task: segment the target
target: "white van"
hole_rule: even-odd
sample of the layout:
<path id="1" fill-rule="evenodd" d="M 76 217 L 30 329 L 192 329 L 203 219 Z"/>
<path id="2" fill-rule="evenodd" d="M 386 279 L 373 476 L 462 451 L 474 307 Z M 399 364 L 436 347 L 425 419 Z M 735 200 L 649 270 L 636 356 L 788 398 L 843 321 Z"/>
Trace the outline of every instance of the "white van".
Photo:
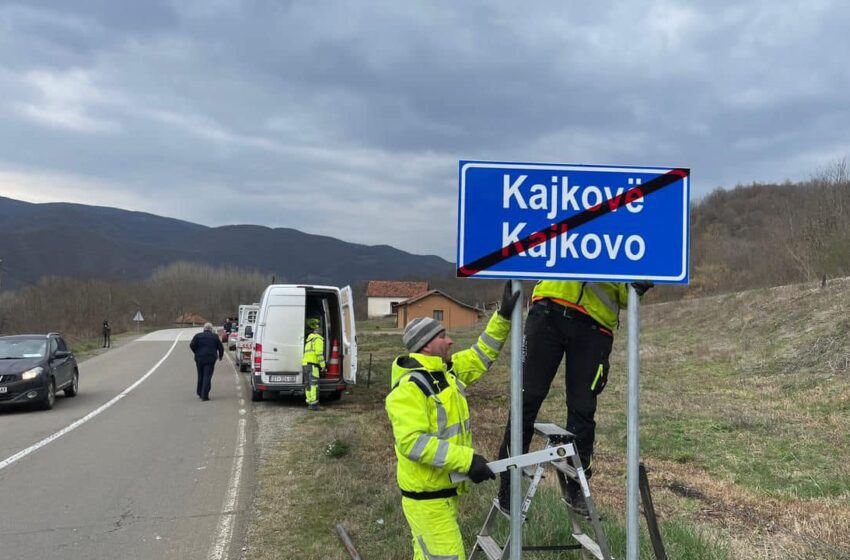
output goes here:
<path id="1" fill-rule="evenodd" d="M 251 366 L 251 358 L 253 350 L 253 329 L 255 329 L 256 321 L 259 308 L 259 303 L 255 303 L 251 305 L 244 304 L 239 306 L 237 338 L 236 343 L 235 361 L 240 371 L 249 371 Z"/>
<path id="2" fill-rule="evenodd" d="M 251 381 L 252 401 L 261 401 L 266 393 L 276 393 L 282 395 L 304 395 L 307 381 L 302 374 L 302 361 L 305 339 L 305 321 L 307 317 L 320 317 L 320 331 L 325 341 L 325 360 L 328 371 L 320 380 L 320 401 L 339 399 L 346 386 L 356 382 L 357 354 L 353 301 L 351 287 L 340 288 L 327 286 L 274 284 L 267 287 L 261 298 L 254 335 L 254 348 Z"/>

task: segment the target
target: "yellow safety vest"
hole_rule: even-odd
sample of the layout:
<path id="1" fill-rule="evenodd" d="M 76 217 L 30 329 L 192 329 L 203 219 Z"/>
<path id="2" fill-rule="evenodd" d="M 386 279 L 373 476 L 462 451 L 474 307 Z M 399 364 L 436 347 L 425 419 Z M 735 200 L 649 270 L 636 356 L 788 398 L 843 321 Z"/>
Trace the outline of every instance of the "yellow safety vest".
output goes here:
<path id="1" fill-rule="evenodd" d="M 305 343 L 304 352 L 302 360 L 302 365 L 316 365 L 321 369 L 325 369 L 324 350 L 324 340 L 322 336 L 317 333 L 310 333 L 307 337 Z"/>
<path id="2" fill-rule="evenodd" d="M 548 298 L 567 306 L 575 308 L 591 317 L 603 326 L 610 330 L 616 329 L 619 325 L 619 310 L 627 307 L 628 301 L 628 284 L 622 283 L 600 282 L 602 283 L 571 281 L 539 281 L 534 289 L 531 299 L 535 301 L 544 298 Z"/>

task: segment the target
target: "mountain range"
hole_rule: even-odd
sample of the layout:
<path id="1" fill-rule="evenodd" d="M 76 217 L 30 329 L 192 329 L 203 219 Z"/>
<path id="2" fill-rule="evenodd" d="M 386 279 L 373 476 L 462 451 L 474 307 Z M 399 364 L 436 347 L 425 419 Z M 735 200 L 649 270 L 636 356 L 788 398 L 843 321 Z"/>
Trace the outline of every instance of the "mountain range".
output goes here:
<path id="1" fill-rule="evenodd" d="M 44 276 L 88 277 L 116 280 L 146 279 L 156 268 L 178 261 L 199 262 L 215 266 L 232 266 L 274 275 L 277 282 L 337 285 L 354 285 L 373 279 L 427 278 L 453 276 L 454 265 L 439 257 L 415 255 L 386 245 L 367 246 L 287 228 L 271 228 L 254 225 L 235 225 L 212 227 L 141 212 L 71 203 L 50 203 L 36 204 L 0 197 L 0 265 L 2 289 L 14 289 L 34 283 Z"/>

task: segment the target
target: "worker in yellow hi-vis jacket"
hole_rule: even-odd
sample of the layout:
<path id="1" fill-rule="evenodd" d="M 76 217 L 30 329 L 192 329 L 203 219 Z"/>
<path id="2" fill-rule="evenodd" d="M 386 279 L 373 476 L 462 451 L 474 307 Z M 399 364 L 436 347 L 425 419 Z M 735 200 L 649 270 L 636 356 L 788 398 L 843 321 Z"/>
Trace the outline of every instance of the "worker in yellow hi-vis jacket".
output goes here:
<path id="1" fill-rule="evenodd" d="M 451 472 L 465 473 L 475 483 L 495 478 L 484 457 L 473 451 L 466 387 L 479 379 L 498 357 L 511 328 L 510 317 L 520 293 L 512 293 L 507 282 L 499 311 L 491 317 L 485 330 L 471 348 L 450 354 L 453 342 L 440 322 L 427 317 L 414 319 L 405 328 L 403 342 L 410 353 L 395 359 L 392 369 L 392 389 L 386 399 L 386 408 L 393 430 L 397 460 L 397 480 L 401 490 L 403 511 L 411 529 L 415 560 L 438 558 L 466 559 L 457 517 L 457 496 L 467 490 L 467 482 L 453 483 L 449 476 Z"/>
<path id="2" fill-rule="evenodd" d="M 595 438 L 595 415 L 598 397 L 608 383 L 609 361 L 614 333 L 619 324 L 619 311 L 628 304 L 628 285 L 624 283 L 567 281 L 539 281 L 534 290 L 524 332 L 522 426 L 523 449 L 509 454 L 511 422 L 507 422 L 499 455 L 499 459 L 528 452 L 537 415 L 560 365 L 566 356 L 565 374 L 567 414 L 566 430 L 577 436 L 575 442 L 587 479 L 591 478 L 593 470 L 592 458 Z M 565 499 L 578 514 L 588 516 L 588 511 L 582 490 L 575 480 L 568 480 Z M 510 473 L 500 475 L 499 504 L 506 512 L 510 507 Z M 653 282 L 641 281 L 632 284 L 640 296 L 653 286 Z"/>
<path id="3" fill-rule="evenodd" d="M 302 370 L 305 377 L 304 382 L 307 386 L 305 390 L 306 402 L 310 410 L 319 410 L 319 384 L 321 372 L 326 370 L 326 365 L 324 357 L 324 339 L 320 333 L 320 318 L 312 317 L 306 320 L 307 333 L 302 361 Z"/>

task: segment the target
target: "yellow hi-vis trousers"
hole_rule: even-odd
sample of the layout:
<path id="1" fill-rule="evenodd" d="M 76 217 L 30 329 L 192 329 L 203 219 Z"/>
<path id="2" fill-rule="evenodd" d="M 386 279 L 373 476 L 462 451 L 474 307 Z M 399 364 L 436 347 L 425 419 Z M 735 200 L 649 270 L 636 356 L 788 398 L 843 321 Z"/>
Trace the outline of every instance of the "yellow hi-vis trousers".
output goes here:
<path id="1" fill-rule="evenodd" d="M 310 377 L 308 381 L 308 386 L 305 391 L 306 404 L 310 405 L 319 403 L 319 392 L 320 370 L 316 365 L 312 364 L 308 366 L 310 369 Z"/>
<path id="2" fill-rule="evenodd" d="M 410 526 L 413 538 L 414 560 L 466 560 L 461 532 L 457 521 L 458 509 L 458 496 L 454 497 L 419 500 L 402 497 L 402 505 L 405 516 Z"/>

